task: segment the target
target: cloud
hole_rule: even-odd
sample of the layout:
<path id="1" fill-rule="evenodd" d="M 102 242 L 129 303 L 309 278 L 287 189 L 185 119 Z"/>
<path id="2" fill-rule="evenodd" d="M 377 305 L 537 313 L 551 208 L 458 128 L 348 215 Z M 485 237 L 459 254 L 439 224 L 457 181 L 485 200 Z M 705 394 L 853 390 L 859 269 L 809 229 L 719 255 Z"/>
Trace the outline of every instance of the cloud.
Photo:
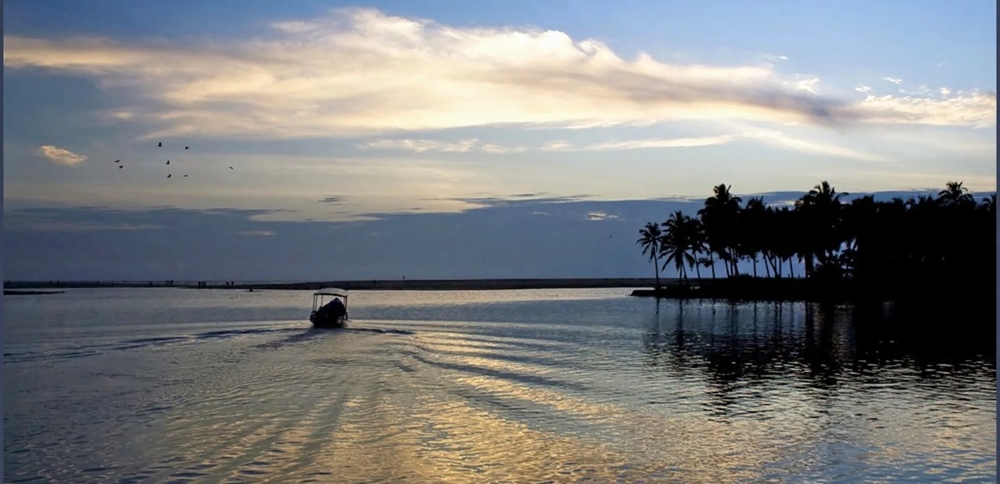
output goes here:
<path id="1" fill-rule="evenodd" d="M 427 130 L 489 125 L 544 125 L 562 127 L 630 125 L 677 120 L 716 119 L 808 123 L 827 126 L 864 121 L 870 113 L 846 101 L 799 92 L 787 82 L 811 89 L 810 81 L 788 79 L 763 66 L 678 65 L 659 61 L 644 53 L 628 61 L 602 43 L 591 39 L 575 40 L 560 31 L 525 28 L 452 27 L 427 20 L 389 16 L 373 9 L 340 9 L 317 19 L 278 22 L 256 39 L 194 43 L 122 41 L 88 37 L 52 39 L 4 36 L 4 64 L 10 69 L 33 68 L 92 78 L 102 87 L 138 97 L 133 118 L 155 127 L 144 136 L 236 136 L 274 138 L 361 136 L 405 130 Z M 965 119 L 961 104 L 947 104 L 933 111 L 940 115 L 919 122 L 955 123 Z M 900 117 L 879 115 L 876 122 L 895 122 Z"/>
<path id="2" fill-rule="evenodd" d="M 478 147 L 481 151 L 489 153 L 511 153 L 527 151 L 530 148 L 523 146 L 508 146 L 490 143 L 488 143 Z"/>
<path id="3" fill-rule="evenodd" d="M 359 148 L 366 149 L 378 149 L 401 150 L 416 152 L 418 153 L 428 151 L 459 152 L 469 152 L 478 140 L 474 139 L 464 140 L 453 143 L 444 143 L 436 141 L 419 139 L 387 139 L 371 141 L 359 145 Z"/>
<path id="4" fill-rule="evenodd" d="M 770 130 L 755 130 L 742 133 L 738 136 L 757 140 L 775 146 L 794 150 L 805 153 L 837 156 L 865 161 L 884 162 L 885 158 L 874 154 L 861 152 L 830 144 L 793 138 L 778 131 Z"/>
<path id="5" fill-rule="evenodd" d="M 613 219 L 617 219 L 619 217 L 616 215 L 612 215 L 601 211 L 596 211 L 598 212 L 593 212 L 587 213 L 587 219 L 591 221 L 597 221 Z"/>
<path id="6" fill-rule="evenodd" d="M 121 216 L 124 212 L 107 209 L 84 208 L 76 209 L 41 208 L 12 210 L 9 214 L 5 213 L 4 224 L 4 230 L 35 232 L 74 232 L 150 230 L 163 229 L 162 225 L 153 223 L 149 220 L 136 220 Z M 89 216 L 79 218 L 71 217 L 71 213 L 80 213 L 85 211 Z"/>
<path id="7" fill-rule="evenodd" d="M 121 231 L 152 230 L 161 229 L 162 227 L 148 224 L 132 225 L 127 223 L 117 224 L 103 224 L 84 222 L 58 222 L 30 221 L 21 220 L 8 223 L 5 220 L 4 227 L 5 230 L 13 230 L 43 232 L 82 232 L 105 231 Z"/>
<path id="8" fill-rule="evenodd" d="M 564 151 L 568 150 L 572 148 L 572 144 L 566 141 L 560 140 L 554 140 L 556 141 L 551 141 L 542 146 L 540 149 L 544 151 Z"/>
<path id="9" fill-rule="evenodd" d="M 430 151 L 441 152 L 458 152 L 465 153 L 474 150 L 490 153 L 506 153 L 527 151 L 529 147 L 519 146 L 508 146 L 492 143 L 479 144 L 479 139 L 468 139 L 450 143 L 423 139 L 384 139 L 369 141 L 357 146 L 362 149 L 374 149 L 401 150 L 419 153 Z"/>
<path id="10" fill-rule="evenodd" d="M 789 149 L 805 153 L 829 155 L 866 161 L 887 161 L 882 157 L 874 154 L 861 152 L 831 144 L 804 140 L 791 137 L 779 131 L 773 130 L 755 129 L 732 134 L 708 137 L 688 138 L 665 138 L 607 142 L 578 147 L 573 147 L 567 143 L 560 149 L 564 151 L 597 151 L 701 147 L 726 144 L 742 140 L 761 142 L 782 149 Z"/>
<path id="11" fill-rule="evenodd" d="M 343 197 L 329 196 L 319 200 L 319 203 L 334 204 L 339 203 L 343 201 Z"/>
<path id="12" fill-rule="evenodd" d="M 794 84 L 796 90 L 803 90 L 815 95 L 818 94 L 816 90 L 816 86 L 820 80 L 819 78 L 808 78 L 799 80 Z"/>
<path id="13" fill-rule="evenodd" d="M 856 91 L 864 93 L 868 93 L 872 91 L 872 88 L 868 86 L 864 85 L 858 85 L 855 89 Z"/>
<path id="14" fill-rule="evenodd" d="M 761 64 L 768 67 L 772 67 L 776 64 L 781 62 L 785 62 L 789 60 L 787 56 L 781 55 L 761 54 L 755 57 L 761 60 Z"/>
<path id="15" fill-rule="evenodd" d="M 271 230 L 257 230 L 255 231 L 246 231 L 238 232 L 237 235 L 249 237 L 272 237 L 276 235 L 276 232 Z"/>
<path id="16" fill-rule="evenodd" d="M 889 77 L 883 77 L 882 80 L 887 81 L 891 83 L 893 83 L 897 85 L 901 85 L 902 79 Z"/>
<path id="17" fill-rule="evenodd" d="M 974 91 L 968 95 L 962 96 L 960 91 L 956 96 L 943 99 L 936 99 L 928 97 L 907 96 L 899 97 L 889 95 L 877 97 L 871 95 L 857 105 L 863 111 L 868 121 L 877 123 L 918 124 L 940 126 L 968 126 L 978 128 L 992 127 L 996 125 L 996 108 L 997 96 L 995 91 L 987 92 Z M 945 89 L 941 93 L 950 92 Z"/>
<path id="18" fill-rule="evenodd" d="M 38 148 L 41 155 L 53 162 L 61 165 L 72 166 L 83 162 L 87 160 L 87 156 L 77 154 L 65 149 L 59 148 L 52 145 L 45 145 Z"/>
<path id="19" fill-rule="evenodd" d="M 698 147 L 729 143 L 736 138 L 730 134 L 712 137 L 659 139 L 632 140 L 628 141 L 608 142 L 590 145 L 581 148 L 582 150 L 591 151 L 618 150 L 640 149 L 651 148 L 671 148 Z"/>

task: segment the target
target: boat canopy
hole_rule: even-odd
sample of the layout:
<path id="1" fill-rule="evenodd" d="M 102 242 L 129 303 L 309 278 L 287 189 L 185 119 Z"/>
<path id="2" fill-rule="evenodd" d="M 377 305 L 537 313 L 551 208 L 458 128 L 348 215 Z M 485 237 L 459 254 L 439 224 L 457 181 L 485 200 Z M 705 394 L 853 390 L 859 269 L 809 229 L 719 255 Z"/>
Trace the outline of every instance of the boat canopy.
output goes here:
<path id="1" fill-rule="evenodd" d="M 348 297 L 348 291 L 338 288 L 324 288 L 314 293 L 314 296 L 334 296 L 346 298 Z"/>

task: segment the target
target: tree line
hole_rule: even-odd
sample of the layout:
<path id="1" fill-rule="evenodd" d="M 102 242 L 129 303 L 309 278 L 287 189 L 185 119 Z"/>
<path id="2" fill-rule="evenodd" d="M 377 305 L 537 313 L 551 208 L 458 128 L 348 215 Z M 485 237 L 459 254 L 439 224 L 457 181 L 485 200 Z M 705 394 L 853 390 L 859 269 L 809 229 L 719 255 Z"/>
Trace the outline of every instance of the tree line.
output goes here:
<path id="1" fill-rule="evenodd" d="M 727 277 L 805 278 L 816 281 L 849 281 L 871 287 L 905 281 L 911 284 L 940 283 L 963 284 L 971 282 L 990 284 L 995 276 L 996 234 L 995 193 L 977 200 L 960 182 L 949 182 L 936 196 L 926 195 L 880 201 L 869 195 L 845 201 L 846 193 L 840 193 L 824 180 L 789 206 L 776 207 L 765 204 L 762 197 L 749 198 L 746 202 L 731 193 L 731 186 L 719 184 L 694 217 L 675 210 L 664 223 L 649 222 L 639 231 L 640 237 L 636 242 L 655 267 L 657 290 L 660 286 L 660 271 L 673 264 L 683 282 L 689 283 L 689 268 L 700 281 L 703 267 L 716 279 L 716 262 L 721 262 Z M 741 274 L 739 262 L 748 262 L 752 268 L 751 274 Z M 793 260 L 804 264 L 804 274 L 796 274 Z"/>

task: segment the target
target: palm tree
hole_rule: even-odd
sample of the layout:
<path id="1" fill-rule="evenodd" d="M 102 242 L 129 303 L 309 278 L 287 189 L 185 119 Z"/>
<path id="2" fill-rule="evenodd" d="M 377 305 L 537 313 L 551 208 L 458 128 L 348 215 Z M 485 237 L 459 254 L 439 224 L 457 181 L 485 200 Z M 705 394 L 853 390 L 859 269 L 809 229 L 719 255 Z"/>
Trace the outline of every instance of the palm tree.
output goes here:
<path id="1" fill-rule="evenodd" d="M 946 183 L 946 188 L 938 193 L 938 201 L 945 205 L 962 205 L 972 203 L 974 203 L 974 199 L 972 195 L 968 193 L 968 189 L 964 187 L 962 182 L 950 181 Z"/>
<path id="2" fill-rule="evenodd" d="M 740 238 L 742 242 L 740 247 L 742 254 L 751 260 L 753 267 L 753 272 L 754 278 L 758 278 L 757 271 L 758 255 L 761 251 L 762 245 L 764 238 L 763 234 L 766 230 L 764 226 L 766 213 L 766 208 L 761 197 L 755 197 L 748 200 L 747 204 L 739 214 L 740 224 Z"/>
<path id="3" fill-rule="evenodd" d="M 800 254 L 805 261 L 807 277 L 813 273 L 814 257 L 828 259 L 841 248 L 842 242 L 838 236 L 838 232 L 840 224 L 841 198 L 848 193 L 838 193 L 827 181 L 823 181 L 796 202 L 796 209 L 801 211 L 805 218 L 805 234 L 804 252 Z"/>
<path id="4" fill-rule="evenodd" d="M 697 263 L 701 266 L 711 270 L 713 280 L 717 279 L 716 278 L 715 268 L 714 261 L 710 256 L 704 256 L 706 257 L 701 257 L 697 259 Z"/>
<path id="5" fill-rule="evenodd" d="M 688 216 L 686 219 L 687 224 L 686 231 L 689 234 L 691 250 L 695 260 L 694 266 L 700 284 L 702 278 L 700 271 L 700 267 L 704 264 L 703 259 L 699 255 L 707 252 L 707 244 L 703 225 L 700 219 Z M 713 269 L 713 278 L 714 276 L 714 267 Z"/>
<path id="6" fill-rule="evenodd" d="M 737 275 L 738 271 L 734 232 L 736 221 L 740 208 L 741 198 L 730 194 L 731 185 L 719 184 L 713 188 L 713 196 L 707 198 L 702 209 L 698 211 L 704 225 L 708 244 L 710 251 L 717 254 L 726 262 L 727 276 Z"/>
<path id="7" fill-rule="evenodd" d="M 656 277 L 656 290 L 660 291 L 660 281 L 659 274 L 660 266 L 658 260 L 660 253 L 663 234 L 660 229 L 660 225 L 653 222 L 648 222 L 644 228 L 639 231 L 641 237 L 635 242 L 642 247 L 642 255 L 648 255 L 650 260 L 654 265 Z"/>
<path id="8" fill-rule="evenodd" d="M 692 224 L 688 221 L 689 217 L 679 210 L 671 214 L 670 218 L 662 225 L 667 229 L 661 241 L 661 254 L 664 258 L 663 268 L 673 262 L 683 281 L 687 282 L 686 266 L 695 264 L 695 258 L 692 252 L 692 235 L 690 231 Z"/>

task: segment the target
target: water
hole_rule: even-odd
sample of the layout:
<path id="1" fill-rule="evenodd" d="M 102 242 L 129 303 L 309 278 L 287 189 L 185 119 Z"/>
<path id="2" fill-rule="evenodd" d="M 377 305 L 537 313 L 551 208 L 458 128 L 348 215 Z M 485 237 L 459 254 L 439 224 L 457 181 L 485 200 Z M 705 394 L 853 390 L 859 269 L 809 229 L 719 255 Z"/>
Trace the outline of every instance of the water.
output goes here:
<path id="1" fill-rule="evenodd" d="M 348 302 L 355 331 L 310 329 L 305 317 L 312 301 L 309 292 L 158 289 L 74 289 L 60 295 L 5 297 L 4 344 L 4 474 L 7 482 L 783 482 L 996 482 L 996 377 L 993 336 L 949 338 L 948 321 L 926 339 L 905 331 L 864 329 L 844 309 L 826 310 L 805 304 L 742 305 L 664 302 L 625 297 L 628 289 L 453 292 L 354 292 Z"/>

